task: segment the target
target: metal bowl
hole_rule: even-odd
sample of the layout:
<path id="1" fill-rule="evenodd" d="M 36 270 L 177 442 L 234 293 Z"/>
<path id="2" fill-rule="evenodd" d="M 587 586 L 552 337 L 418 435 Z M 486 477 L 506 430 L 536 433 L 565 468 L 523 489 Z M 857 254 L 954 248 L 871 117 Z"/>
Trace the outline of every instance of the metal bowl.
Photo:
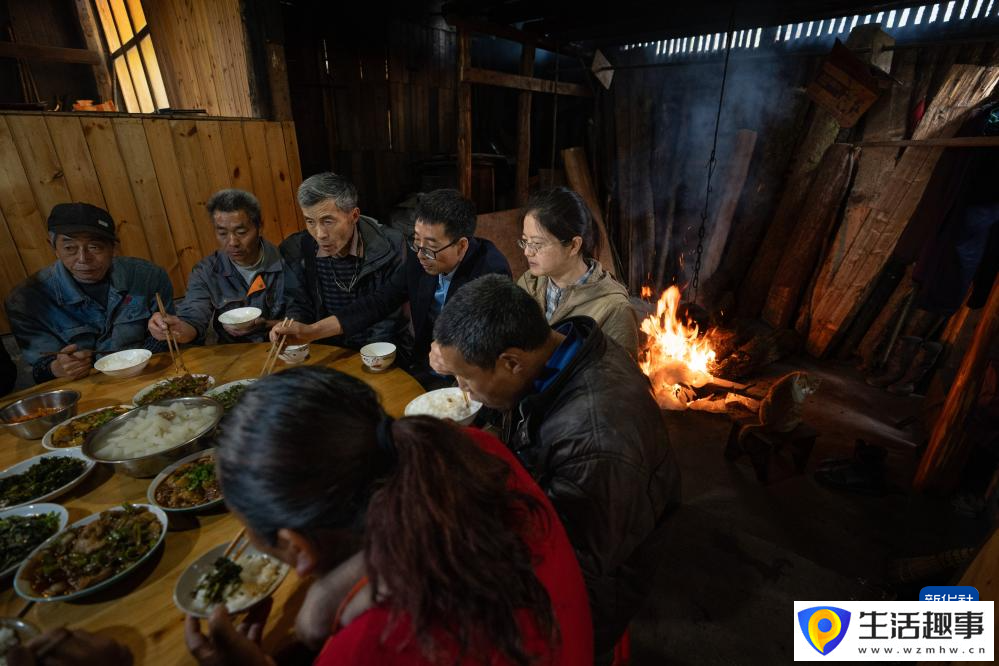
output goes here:
<path id="1" fill-rule="evenodd" d="M 195 452 L 208 447 L 208 440 L 224 414 L 223 405 L 214 399 L 202 396 L 166 399 L 136 408 L 110 421 L 90 434 L 81 448 L 82 453 L 88 458 L 97 462 L 110 464 L 120 471 L 127 475 L 139 478 L 153 477 L 171 464 Z M 94 452 L 102 447 L 106 439 L 124 423 L 143 414 L 152 406 L 169 406 L 183 404 L 189 406 L 213 406 L 216 410 L 216 415 L 211 424 L 189 440 L 159 452 L 141 457 L 118 459 L 107 459 L 97 456 Z"/>
<path id="2" fill-rule="evenodd" d="M 75 415 L 81 395 L 79 391 L 64 389 L 32 395 L 21 399 L 4 407 L 0 412 L 0 427 L 22 439 L 32 440 L 41 438 L 49 430 L 54 426 Z M 7 423 L 7 419 L 28 414 L 40 408 L 60 408 L 56 412 L 19 423 Z"/>

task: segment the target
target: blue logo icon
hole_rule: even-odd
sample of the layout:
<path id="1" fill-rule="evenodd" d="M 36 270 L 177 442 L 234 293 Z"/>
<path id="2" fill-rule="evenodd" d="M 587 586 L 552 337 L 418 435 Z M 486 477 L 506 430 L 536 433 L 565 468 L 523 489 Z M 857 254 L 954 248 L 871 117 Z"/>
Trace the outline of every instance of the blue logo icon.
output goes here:
<path id="1" fill-rule="evenodd" d="M 851 615 L 848 611 L 833 607 L 815 607 L 799 611 L 798 616 L 799 624 L 803 634 L 813 648 L 823 655 L 827 655 L 835 649 L 845 636 L 849 625 Z"/>

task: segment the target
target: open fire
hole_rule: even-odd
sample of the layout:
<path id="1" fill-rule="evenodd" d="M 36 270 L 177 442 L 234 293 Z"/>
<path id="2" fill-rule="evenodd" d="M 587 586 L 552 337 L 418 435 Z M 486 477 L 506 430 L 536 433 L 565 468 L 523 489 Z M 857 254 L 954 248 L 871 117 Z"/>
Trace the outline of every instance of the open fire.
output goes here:
<path id="1" fill-rule="evenodd" d="M 641 329 L 647 336 L 646 344 L 640 353 L 639 364 L 644 373 L 650 378 L 659 404 L 664 409 L 683 410 L 697 398 L 695 390 L 715 380 L 711 373 L 715 363 L 716 353 L 712 346 L 709 333 L 702 335 L 696 323 L 688 320 L 685 324 L 679 316 L 681 290 L 675 286 L 670 286 L 659 299 L 655 313 L 648 316 L 641 324 Z M 651 289 L 643 286 L 642 298 L 651 298 Z"/>

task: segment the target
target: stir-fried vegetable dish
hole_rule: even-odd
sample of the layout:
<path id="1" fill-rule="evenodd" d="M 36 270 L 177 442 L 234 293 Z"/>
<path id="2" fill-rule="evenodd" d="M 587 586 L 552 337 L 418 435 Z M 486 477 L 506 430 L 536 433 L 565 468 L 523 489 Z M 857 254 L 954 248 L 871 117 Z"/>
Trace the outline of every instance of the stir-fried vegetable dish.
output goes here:
<path id="1" fill-rule="evenodd" d="M 66 456 L 55 455 L 50 457 L 43 458 L 22 473 L 6 477 L 0 479 L 0 509 L 15 506 L 45 495 L 65 485 L 80 475 L 87 465 L 83 460 Z"/>
<path id="2" fill-rule="evenodd" d="M 125 504 L 122 510 L 106 511 L 95 520 L 85 525 L 68 529 L 32 558 L 25 567 L 23 576 L 37 596 L 49 597 L 60 596 L 87 589 L 124 570 L 147 554 L 157 544 L 163 528 L 157 517 L 146 508 Z"/>

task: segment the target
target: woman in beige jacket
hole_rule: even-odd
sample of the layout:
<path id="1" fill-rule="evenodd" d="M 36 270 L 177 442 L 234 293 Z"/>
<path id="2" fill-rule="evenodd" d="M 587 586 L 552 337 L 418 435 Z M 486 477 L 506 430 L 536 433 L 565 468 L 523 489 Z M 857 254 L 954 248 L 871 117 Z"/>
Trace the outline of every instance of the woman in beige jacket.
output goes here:
<path id="1" fill-rule="evenodd" d="M 569 317 L 584 315 L 594 319 L 604 333 L 623 347 L 635 358 L 638 351 L 638 326 L 636 313 L 630 304 L 627 290 L 609 274 L 594 257 L 598 244 L 599 234 L 588 207 L 578 194 L 564 186 L 535 193 L 524 210 L 522 238 L 519 243 L 523 249 L 530 269 L 519 278 L 518 284 L 534 297 L 545 312 L 547 320 L 553 325 Z"/>

